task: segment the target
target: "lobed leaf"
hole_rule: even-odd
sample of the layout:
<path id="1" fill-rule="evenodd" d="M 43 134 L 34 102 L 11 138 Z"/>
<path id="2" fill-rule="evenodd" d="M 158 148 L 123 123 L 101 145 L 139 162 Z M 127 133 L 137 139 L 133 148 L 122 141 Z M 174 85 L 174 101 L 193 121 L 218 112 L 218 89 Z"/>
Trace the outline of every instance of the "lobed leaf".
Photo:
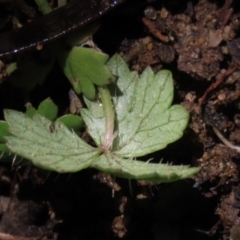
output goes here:
<path id="1" fill-rule="evenodd" d="M 10 127 L 10 132 L 17 137 L 7 137 L 7 147 L 12 151 L 23 157 L 24 157 L 32 161 L 35 165 L 45 169 L 61 172 L 75 172 L 88 167 L 93 160 L 99 155 L 99 151 L 86 143 L 73 132 L 69 131 L 65 125 L 59 122 L 54 125 L 51 121 L 40 115 L 35 115 L 32 119 L 19 112 L 11 110 L 4 110 L 5 118 Z"/>
<path id="2" fill-rule="evenodd" d="M 141 161 L 128 159 L 124 159 L 118 155 L 110 152 L 109 153 L 100 155 L 96 160 L 92 162 L 90 166 L 98 169 L 101 171 L 109 173 L 119 177 L 131 179 L 144 180 L 151 182 L 171 182 L 183 179 L 190 177 L 198 172 L 201 169 L 196 167 L 190 169 L 189 166 L 174 166 L 167 164 L 143 162 Z"/>
<path id="3" fill-rule="evenodd" d="M 75 91 L 78 93 L 80 93 L 83 86 L 82 85 L 90 82 L 95 84 L 99 86 L 103 86 L 115 81 L 115 78 L 108 68 L 105 64 L 108 59 L 108 55 L 90 48 L 78 47 L 73 47 L 70 51 L 66 51 L 58 52 L 58 60 L 65 74 L 73 86 Z"/>
<path id="4" fill-rule="evenodd" d="M 119 77 L 117 82 L 112 89 L 112 95 L 116 113 L 116 126 L 115 130 L 117 134 L 113 144 L 113 150 L 117 155 L 128 158 L 133 157 L 143 156 L 164 148 L 169 144 L 177 140 L 182 136 L 183 132 L 187 125 L 189 117 L 188 112 L 181 105 L 171 105 L 173 98 L 173 82 L 171 72 L 164 70 L 160 71 L 156 74 L 148 67 L 139 77 L 136 72 L 131 72 L 121 56 L 116 55 L 109 61 L 108 65 L 114 74 Z M 103 108 L 98 104 L 89 101 L 88 106 L 88 110 L 83 110 L 82 115 L 90 134 L 99 146 L 102 142 L 103 131 L 102 129 L 104 122 L 103 116 L 97 118 L 94 116 L 97 108 Z"/>

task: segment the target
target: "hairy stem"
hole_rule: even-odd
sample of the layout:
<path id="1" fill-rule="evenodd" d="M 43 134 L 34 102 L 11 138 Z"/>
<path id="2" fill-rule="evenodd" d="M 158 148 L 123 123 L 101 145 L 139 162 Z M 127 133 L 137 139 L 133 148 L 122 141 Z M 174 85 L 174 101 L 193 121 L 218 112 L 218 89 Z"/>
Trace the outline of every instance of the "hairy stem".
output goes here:
<path id="1" fill-rule="evenodd" d="M 115 114 L 111 97 L 110 92 L 107 87 L 98 87 L 98 89 L 103 106 L 103 109 L 105 117 L 105 131 L 103 143 L 101 147 L 102 150 L 105 151 L 110 149 L 111 148 L 114 137 L 114 120 Z"/>

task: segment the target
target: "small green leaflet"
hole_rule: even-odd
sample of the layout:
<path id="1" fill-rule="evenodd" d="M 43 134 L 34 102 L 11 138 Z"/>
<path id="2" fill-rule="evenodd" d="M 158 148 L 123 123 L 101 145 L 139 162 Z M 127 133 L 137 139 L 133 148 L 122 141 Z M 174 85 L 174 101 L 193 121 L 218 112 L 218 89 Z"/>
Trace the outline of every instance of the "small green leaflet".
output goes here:
<path id="1" fill-rule="evenodd" d="M 39 11 L 40 11 L 44 14 L 47 14 L 52 11 L 52 9 L 50 3 L 47 1 L 39 0 L 35 0 L 36 5 L 37 4 Z"/>
<path id="2" fill-rule="evenodd" d="M 62 122 L 67 128 L 75 131 L 76 132 L 80 132 L 80 129 L 83 128 L 84 124 L 82 118 L 78 115 L 68 114 L 60 116 L 62 117 L 57 118 L 58 112 L 58 108 L 53 101 L 49 98 L 47 98 L 39 104 L 38 109 L 34 109 L 36 108 L 32 107 L 33 106 L 27 107 L 26 113 L 25 113 L 27 117 L 33 118 L 34 115 L 37 114 L 41 115 L 53 122 Z M 2 125 L 0 121 L 0 123 L 0 138 L 1 136 L 1 131 Z"/>
<path id="3" fill-rule="evenodd" d="M 108 67 L 105 65 L 108 59 L 108 55 L 90 48 L 80 47 L 74 47 L 69 51 L 59 51 L 57 54 L 57 58 L 59 63 L 62 68 L 64 73 L 72 85 L 76 93 L 83 93 L 88 99 L 92 100 L 96 99 L 95 87 L 94 84 L 98 86 L 102 86 L 106 85 L 115 81 L 114 75 L 110 72 Z"/>
<path id="4" fill-rule="evenodd" d="M 44 117 L 36 114 L 32 119 L 23 114 L 16 111 L 9 110 L 5 110 L 5 118 L 10 127 L 10 131 L 14 136 L 7 136 L 7 147 L 13 152 L 30 160 L 36 165 L 45 169 L 61 172 L 75 172 L 88 167 L 93 167 L 105 172 L 121 177 L 126 178 L 147 180 L 153 182 L 170 182 L 189 177 L 199 171 L 199 168 L 190 168 L 187 166 L 171 166 L 166 164 L 145 162 L 139 161 L 134 158 L 145 155 L 164 148 L 170 143 L 175 141 L 181 137 L 186 126 L 189 118 L 187 111 L 181 105 L 175 105 L 171 106 L 173 95 L 173 83 L 171 73 L 165 70 L 161 71 L 154 75 L 151 69 L 147 68 L 140 76 L 135 72 L 131 72 L 120 56 L 116 55 L 108 62 L 108 66 L 114 75 L 119 77 L 118 81 L 111 86 L 111 92 L 116 115 L 115 120 L 115 137 L 112 143 L 112 149 L 106 151 L 102 151 L 101 147 L 103 143 L 105 125 L 104 116 L 101 104 L 98 102 L 85 99 L 88 109 L 82 109 L 81 114 L 89 132 L 98 147 L 90 146 L 77 136 L 73 131 L 69 131 L 61 122 L 55 122 L 54 127 L 54 131 L 49 131 L 53 123 Z"/>
<path id="5" fill-rule="evenodd" d="M 56 119 L 58 111 L 58 107 L 54 104 L 52 100 L 48 98 L 49 99 L 47 99 L 40 103 L 40 104 L 36 112 L 37 113 L 41 115 L 46 117 L 48 119 L 52 121 L 54 121 Z"/>

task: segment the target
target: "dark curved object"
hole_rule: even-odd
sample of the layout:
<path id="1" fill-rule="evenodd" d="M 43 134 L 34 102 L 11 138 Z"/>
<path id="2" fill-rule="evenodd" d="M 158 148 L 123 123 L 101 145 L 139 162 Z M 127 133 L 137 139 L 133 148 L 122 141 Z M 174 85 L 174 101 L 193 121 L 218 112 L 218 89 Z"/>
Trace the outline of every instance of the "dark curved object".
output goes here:
<path id="1" fill-rule="evenodd" d="M 124 0 L 72 0 L 69 4 L 54 11 L 42 17 L 38 20 L 31 23 L 25 25 L 21 28 L 8 32 L 0 34 L 0 57 L 26 50 L 37 45 L 56 39 L 64 35 L 93 21 L 112 9 L 126 1 Z"/>

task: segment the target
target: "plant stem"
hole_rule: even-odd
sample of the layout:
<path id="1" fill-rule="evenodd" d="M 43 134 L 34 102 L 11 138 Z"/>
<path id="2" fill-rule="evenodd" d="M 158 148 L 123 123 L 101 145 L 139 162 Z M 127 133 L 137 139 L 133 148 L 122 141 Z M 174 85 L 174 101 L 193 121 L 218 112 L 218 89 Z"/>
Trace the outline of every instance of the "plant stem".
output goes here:
<path id="1" fill-rule="evenodd" d="M 103 109 L 105 117 L 105 132 L 102 146 L 101 147 L 102 150 L 105 151 L 110 149 L 112 145 L 114 137 L 114 120 L 115 114 L 111 97 L 110 92 L 107 87 L 98 87 L 98 89 L 103 106 Z"/>

